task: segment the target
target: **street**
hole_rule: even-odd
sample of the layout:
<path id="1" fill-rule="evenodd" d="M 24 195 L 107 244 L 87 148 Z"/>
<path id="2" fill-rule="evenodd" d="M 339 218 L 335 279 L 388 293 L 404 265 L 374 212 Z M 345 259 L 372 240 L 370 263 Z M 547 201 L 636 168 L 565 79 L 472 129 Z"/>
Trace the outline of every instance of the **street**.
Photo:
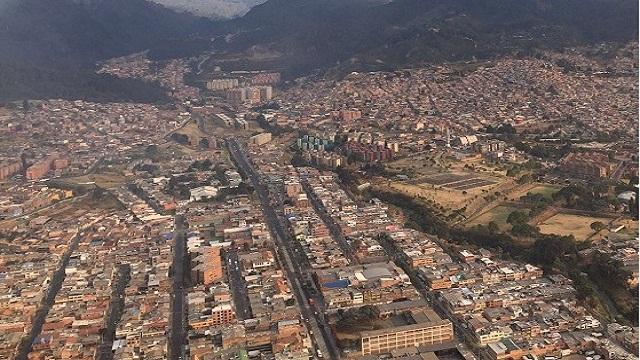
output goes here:
<path id="1" fill-rule="evenodd" d="M 454 329 L 454 333 L 459 340 L 464 340 L 464 336 L 462 328 L 460 327 L 455 318 L 446 311 L 435 297 L 433 292 L 429 290 L 427 286 L 422 279 L 418 276 L 416 271 L 409 267 L 402 259 L 402 251 L 391 241 L 387 239 L 381 238 L 379 242 L 386 252 L 394 261 L 398 265 L 406 272 L 415 288 L 418 290 L 421 295 L 438 315 L 444 319 L 448 319 L 452 322 Z"/>
<path id="2" fill-rule="evenodd" d="M 229 151 L 236 163 L 248 177 L 255 189 L 260 199 L 265 218 L 277 245 L 276 254 L 287 276 L 290 280 L 290 284 L 304 318 L 308 320 L 308 325 L 314 334 L 314 338 L 319 349 L 331 359 L 340 359 L 338 347 L 330 331 L 330 327 L 325 322 L 323 314 L 310 306 L 307 297 L 301 284 L 304 280 L 299 262 L 290 260 L 294 254 L 288 234 L 284 229 L 275 211 L 270 203 L 267 189 L 247 158 L 242 148 L 236 139 L 230 137 L 227 141 Z"/>
<path id="3" fill-rule="evenodd" d="M 243 320 L 252 318 L 250 302 L 246 285 L 241 269 L 239 267 L 239 263 L 237 250 L 233 249 L 229 249 L 226 253 L 227 263 L 227 269 L 230 289 L 233 293 L 233 299 L 238 319 Z"/>
<path id="4" fill-rule="evenodd" d="M 349 260 L 350 264 L 354 265 L 358 263 L 358 262 L 353 253 L 353 250 L 343 234 L 339 225 L 334 222 L 312 190 L 306 178 L 302 183 L 303 187 L 315 210 L 329 230 L 332 238 L 341 248 L 345 257 Z"/>
<path id="5" fill-rule="evenodd" d="M 101 360 L 109 360 L 113 359 L 113 353 L 111 349 L 115 338 L 115 332 L 124 308 L 124 295 L 126 287 L 130 279 L 130 266 L 127 264 L 122 264 L 118 266 L 118 273 L 111 297 L 111 301 L 106 326 L 103 333 L 102 342 L 98 349 L 96 356 L 96 359 Z"/>
<path id="6" fill-rule="evenodd" d="M 15 359 L 20 360 L 26 360 L 31 349 L 34 340 L 40 333 L 46 319 L 49 309 L 54 303 L 56 295 L 60 290 L 65 277 L 65 269 L 69 262 L 70 256 L 76 248 L 82 236 L 78 230 L 72 239 L 68 249 L 62 257 L 59 268 L 54 273 L 47 292 L 42 304 L 35 315 L 31 329 L 27 336 L 23 340 L 18 349 Z"/>
<path id="7" fill-rule="evenodd" d="M 174 242 L 174 256 L 172 268 L 172 278 L 173 282 L 172 293 L 172 310 L 169 347 L 170 345 L 170 358 L 173 360 L 185 359 L 184 351 L 184 347 L 186 339 L 186 332 L 184 300 L 184 264 L 186 241 L 186 233 L 185 220 L 182 215 L 176 215 L 175 219 Z"/>

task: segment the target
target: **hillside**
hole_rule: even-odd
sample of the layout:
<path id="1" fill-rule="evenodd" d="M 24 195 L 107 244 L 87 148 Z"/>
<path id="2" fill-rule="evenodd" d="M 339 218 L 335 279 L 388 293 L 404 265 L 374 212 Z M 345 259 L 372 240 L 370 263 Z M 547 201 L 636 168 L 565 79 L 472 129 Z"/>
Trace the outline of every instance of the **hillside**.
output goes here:
<path id="1" fill-rule="evenodd" d="M 342 68 L 355 69 L 390 68 L 430 62 L 469 60 L 475 58 L 489 58 L 508 53 L 521 52 L 526 53 L 538 48 L 558 48 L 604 42 L 627 42 L 638 37 L 638 1 L 628 0 L 397 0 L 393 1 L 357 0 L 344 1 L 334 0 L 270 0 L 264 4 L 256 6 L 243 17 L 226 23 L 224 29 L 233 35 L 230 42 L 220 44 L 232 51 L 241 51 L 258 46 L 284 55 L 281 60 L 283 67 L 296 74 L 318 67 L 322 68 L 339 64 Z"/>
<path id="2" fill-rule="evenodd" d="M 210 21 L 187 14 L 179 14 L 160 5 L 143 0 L 8 0 L 3 2 L 0 16 L 0 62 L 0 102 L 24 98 L 85 98 L 95 100 L 126 100 L 147 101 L 162 100 L 163 91 L 156 86 L 132 80 L 126 82 L 93 74 L 96 61 L 148 49 L 156 56 L 175 55 L 174 43 L 180 42 L 182 52 L 199 52 L 209 46 L 208 41 L 194 36 L 210 30 L 212 26 Z"/>
<path id="3" fill-rule="evenodd" d="M 244 16 L 222 23 L 185 13 L 180 13 L 148 0 L 2 0 L 0 7 L 0 102 L 28 98 L 80 98 L 98 101 L 130 100 L 137 101 L 162 101 L 165 93 L 156 85 L 133 80 L 124 81 L 94 74 L 95 62 L 148 49 L 150 58 L 161 59 L 196 55 L 213 46 L 223 55 L 236 54 L 237 64 L 226 62 L 230 68 L 239 65 L 249 68 L 267 67 L 280 69 L 289 77 L 332 68 L 340 71 L 391 69 L 427 63 L 491 58 L 513 53 L 530 54 L 541 48 L 559 48 L 600 43 L 625 43 L 638 38 L 638 2 L 633 0 L 298 0 L 270 0 L 254 7 Z M 261 0 L 223 0 L 230 3 L 252 4 Z M 182 0 L 156 0 L 177 6 L 186 3 Z M 201 0 L 212 4 L 218 0 Z M 210 40 L 214 35 L 217 40 L 212 44 Z M 195 6 L 201 2 L 190 2 Z"/>

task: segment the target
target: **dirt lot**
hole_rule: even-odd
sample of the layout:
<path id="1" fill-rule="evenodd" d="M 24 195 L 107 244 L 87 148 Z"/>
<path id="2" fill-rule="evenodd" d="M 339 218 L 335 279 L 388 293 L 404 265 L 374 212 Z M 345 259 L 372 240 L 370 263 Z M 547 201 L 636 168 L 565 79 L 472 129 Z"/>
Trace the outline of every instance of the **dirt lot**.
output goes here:
<path id="1" fill-rule="evenodd" d="M 192 143 L 196 143 L 198 142 L 200 138 L 208 136 L 206 134 L 201 131 L 199 129 L 197 124 L 193 121 L 189 122 L 185 125 L 185 126 L 180 129 L 176 130 L 175 133 L 187 135 Z"/>
<path id="2" fill-rule="evenodd" d="M 399 159 L 385 164 L 385 168 L 390 171 L 393 172 L 414 177 L 419 177 L 427 175 L 434 175 L 444 170 L 444 166 L 440 162 L 439 158 L 433 154 L 425 154 Z"/>
<path id="3" fill-rule="evenodd" d="M 573 235 L 577 241 L 583 241 L 590 237 L 594 232 L 589 226 L 594 222 L 599 221 L 605 224 L 609 223 L 611 219 L 569 214 L 559 213 L 537 225 L 540 229 L 540 232 L 546 234 L 569 235 Z"/>

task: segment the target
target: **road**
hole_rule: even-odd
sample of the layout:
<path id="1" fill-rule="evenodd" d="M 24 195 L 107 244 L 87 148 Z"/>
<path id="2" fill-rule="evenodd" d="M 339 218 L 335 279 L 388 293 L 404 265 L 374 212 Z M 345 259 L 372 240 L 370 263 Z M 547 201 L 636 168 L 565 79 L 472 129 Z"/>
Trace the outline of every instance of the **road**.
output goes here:
<path id="1" fill-rule="evenodd" d="M 270 202 L 267 188 L 247 158 L 243 148 L 235 138 L 231 138 L 226 141 L 229 151 L 236 164 L 247 175 L 259 197 L 265 218 L 276 244 L 276 255 L 286 274 L 301 311 L 302 315 L 313 334 L 317 346 L 328 359 L 340 359 L 338 347 L 328 325 L 325 320 L 321 310 L 311 306 L 303 288 L 304 276 L 299 262 L 290 260 L 294 255 L 291 238 L 284 228 Z"/>
<path id="2" fill-rule="evenodd" d="M 463 339 L 465 338 L 463 330 L 457 321 L 440 303 L 436 298 L 434 292 L 430 291 L 424 281 L 418 276 L 416 271 L 411 268 L 402 260 L 403 254 L 401 250 L 390 240 L 382 237 L 379 242 L 391 258 L 406 272 L 415 288 L 419 291 L 420 294 L 441 318 L 450 320 L 453 324 L 455 336 L 459 339 Z"/>
<path id="3" fill-rule="evenodd" d="M 619 181 L 623 174 L 626 167 L 626 162 L 623 160 L 618 163 L 615 170 L 614 171 L 611 176 L 611 179 L 615 181 Z"/>
<path id="4" fill-rule="evenodd" d="M 306 179 L 303 178 L 302 185 L 316 212 L 323 221 L 329 230 L 332 238 L 340 247 L 345 257 L 349 260 L 350 264 L 354 265 L 358 263 L 351 246 L 345 237 L 340 227 L 331 217 L 326 211 L 323 205 L 315 195 L 310 185 Z"/>
<path id="5" fill-rule="evenodd" d="M 170 352 L 170 359 L 175 360 L 180 360 L 185 359 L 186 328 L 185 319 L 186 313 L 184 299 L 185 299 L 184 288 L 184 264 L 186 241 L 186 226 L 184 216 L 180 215 L 176 215 L 175 219 L 174 240 L 174 257 L 172 267 L 172 304 L 170 336 L 169 342 Z"/>
<path id="6" fill-rule="evenodd" d="M 61 258 L 60 264 L 53 275 L 45 297 L 33 320 L 31 330 L 23 340 L 19 346 L 15 359 L 18 360 L 26 360 L 31 349 L 34 340 L 40 333 L 47 316 L 50 307 L 54 304 L 55 298 L 61 287 L 65 278 L 65 269 L 68 264 L 71 255 L 77 247 L 79 242 L 84 235 L 83 231 L 89 228 L 103 219 L 103 215 L 93 221 L 78 228 L 70 241 L 68 249 Z"/>
<path id="7" fill-rule="evenodd" d="M 124 294 L 126 287 L 130 280 L 130 266 L 127 264 L 122 264 L 118 266 L 118 275 L 113 287 L 109 309 L 106 327 L 103 333 L 102 342 L 99 347 L 96 356 L 96 360 L 113 360 L 113 353 L 111 350 L 115 337 L 116 327 L 120 320 L 124 306 Z"/>
<path id="8" fill-rule="evenodd" d="M 20 344 L 15 360 L 26 360 L 31 349 L 34 340 L 40 333 L 50 308 L 54 303 L 55 298 L 60 289 L 65 278 L 65 269 L 68 264 L 70 256 L 76 248 L 81 238 L 80 232 L 77 232 L 74 236 L 68 249 L 63 256 L 61 260 L 60 265 L 53 275 L 46 295 L 40 307 L 37 312 L 33 321 L 31 330 L 25 339 Z"/>
<path id="9" fill-rule="evenodd" d="M 252 318 L 251 306 L 248 294 L 248 291 L 245 280 L 239 267 L 239 263 L 237 251 L 234 249 L 229 249 L 226 253 L 229 284 L 232 291 L 237 317 L 241 320 L 249 319 Z"/>

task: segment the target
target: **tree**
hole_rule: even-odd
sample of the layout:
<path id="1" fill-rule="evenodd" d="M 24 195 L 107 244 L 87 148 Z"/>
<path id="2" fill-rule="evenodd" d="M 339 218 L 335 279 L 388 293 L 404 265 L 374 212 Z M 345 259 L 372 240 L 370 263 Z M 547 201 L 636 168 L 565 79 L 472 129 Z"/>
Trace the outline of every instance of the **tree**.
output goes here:
<path id="1" fill-rule="evenodd" d="M 598 232 L 606 228 L 606 225 L 603 223 L 599 221 L 597 221 L 590 224 L 590 228 L 596 232 Z"/>
<path id="2" fill-rule="evenodd" d="M 538 232 L 537 228 L 526 223 L 516 223 L 512 225 L 511 233 L 516 236 L 527 237 L 531 237 L 535 236 Z"/>
<path id="3" fill-rule="evenodd" d="M 154 144 L 147 146 L 147 148 L 145 150 L 145 155 L 150 158 L 155 158 L 159 153 L 158 146 Z"/>
<path id="4" fill-rule="evenodd" d="M 506 221 L 513 226 L 513 225 L 520 224 L 525 224 L 528 220 L 528 215 L 521 211 L 516 210 L 510 213 Z"/>
<path id="5" fill-rule="evenodd" d="M 176 133 L 172 133 L 171 138 L 173 140 L 182 145 L 187 145 L 189 142 L 189 137 L 185 134 Z"/>
<path id="6" fill-rule="evenodd" d="M 378 319 L 380 315 L 380 311 L 378 307 L 376 306 L 370 305 L 366 305 L 364 306 L 359 308 L 358 311 L 360 315 L 360 318 L 365 319 L 371 321 Z"/>
<path id="7" fill-rule="evenodd" d="M 555 263 L 557 259 L 559 259 L 569 254 L 574 254 L 578 251 L 575 242 L 575 238 L 571 236 L 545 235 L 540 237 L 535 241 L 530 253 L 530 259 L 533 263 L 540 264 L 548 268 Z"/>
<path id="8" fill-rule="evenodd" d="M 487 226 L 489 231 L 492 233 L 496 233 L 500 230 L 499 227 L 495 221 L 490 221 Z"/>
<path id="9" fill-rule="evenodd" d="M 514 134 L 516 133 L 516 129 L 511 124 L 507 123 L 500 125 L 497 130 L 498 133 L 509 134 Z"/>

